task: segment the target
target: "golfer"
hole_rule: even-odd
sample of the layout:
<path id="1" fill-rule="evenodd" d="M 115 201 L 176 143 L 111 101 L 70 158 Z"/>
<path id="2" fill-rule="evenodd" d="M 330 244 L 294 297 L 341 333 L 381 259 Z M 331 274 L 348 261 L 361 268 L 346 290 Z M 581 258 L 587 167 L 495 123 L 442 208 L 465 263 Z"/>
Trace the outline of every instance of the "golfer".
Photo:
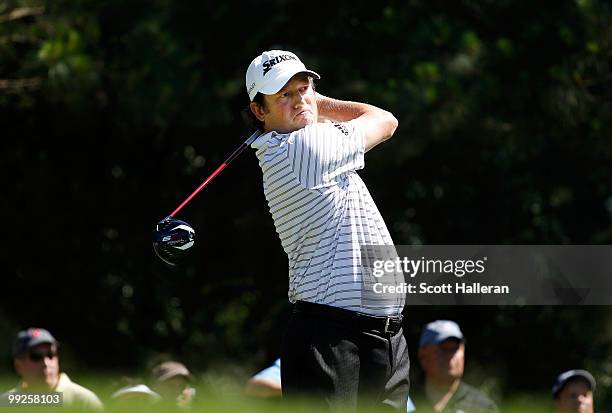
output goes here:
<path id="1" fill-rule="evenodd" d="M 272 50 L 263 53 L 252 61 L 246 73 L 246 86 L 250 101 L 248 113 L 262 133 L 252 144 L 262 169 L 264 191 L 276 229 L 288 258 L 289 270 L 289 299 L 293 306 L 292 316 L 283 341 L 281 372 L 283 397 L 290 399 L 308 395 L 326 403 L 334 410 L 349 411 L 383 405 L 405 412 L 409 386 L 409 356 L 401 325 L 405 295 L 374 292 L 372 286 L 377 281 L 362 263 L 364 246 L 394 246 L 388 230 L 368 190 L 356 172 L 364 167 L 364 153 L 393 136 L 398 123 L 391 113 L 367 104 L 331 99 L 315 92 L 313 80 L 321 77 L 315 72 L 307 69 L 296 55 L 288 51 Z M 391 284 L 403 282 L 403 273 L 390 273 L 384 281 Z"/>

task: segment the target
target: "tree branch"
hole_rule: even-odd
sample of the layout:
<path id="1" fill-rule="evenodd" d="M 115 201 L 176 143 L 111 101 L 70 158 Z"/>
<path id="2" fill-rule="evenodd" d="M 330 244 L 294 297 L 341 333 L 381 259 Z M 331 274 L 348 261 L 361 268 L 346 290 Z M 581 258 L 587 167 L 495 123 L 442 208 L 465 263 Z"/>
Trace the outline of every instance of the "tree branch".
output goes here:
<path id="1" fill-rule="evenodd" d="M 0 79 L 0 91 L 18 91 L 26 89 L 35 89 L 39 87 L 43 80 L 39 77 L 32 77 L 34 78 L 14 79 Z"/>
<path id="2" fill-rule="evenodd" d="M 10 13 L 0 16 L 0 23 L 11 21 L 19 19 L 30 16 L 35 16 L 43 14 L 45 9 L 41 6 L 42 7 L 23 7 L 14 9 Z"/>

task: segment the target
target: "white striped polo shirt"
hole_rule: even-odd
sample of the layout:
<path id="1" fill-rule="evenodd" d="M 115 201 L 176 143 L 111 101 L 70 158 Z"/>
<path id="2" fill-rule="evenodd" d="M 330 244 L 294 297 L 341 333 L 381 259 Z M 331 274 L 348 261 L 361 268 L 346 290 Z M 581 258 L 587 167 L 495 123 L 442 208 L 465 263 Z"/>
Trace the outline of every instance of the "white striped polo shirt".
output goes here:
<path id="1" fill-rule="evenodd" d="M 263 188 L 276 229 L 289 262 L 289 301 L 300 300 L 329 305 L 375 315 L 395 315 L 402 311 L 405 299 L 403 294 L 374 294 L 371 285 L 376 281 L 367 270 L 363 272 L 360 247 L 364 245 L 394 245 L 389 232 L 367 188 L 355 171 L 364 167 L 364 134 L 353 122 L 314 124 L 288 134 L 269 132 L 259 137 L 250 145 L 255 149 L 263 175 Z M 403 282 L 403 274 L 397 274 L 396 284 Z"/>

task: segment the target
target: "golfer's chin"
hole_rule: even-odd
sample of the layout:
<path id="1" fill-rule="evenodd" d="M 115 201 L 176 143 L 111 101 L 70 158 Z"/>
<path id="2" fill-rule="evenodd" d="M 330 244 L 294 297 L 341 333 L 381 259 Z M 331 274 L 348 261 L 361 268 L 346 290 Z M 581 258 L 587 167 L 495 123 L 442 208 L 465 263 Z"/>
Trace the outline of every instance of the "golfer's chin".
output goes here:
<path id="1" fill-rule="evenodd" d="M 290 124 L 286 124 L 283 128 L 272 128 L 269 130 L 275 130 L 279 133 L 290 133 L 296 131 L 305 127 L 306 126 L 316 123 L 315 117 L 309 114 L 305 115 L 300 115 L 296 116 Z"/>
<path id="2" fill-rule="evenodd" d="M 316 118 L 310 113 L 305 113 L 299 115 L 294 119 L 296 124 L 298 126 L 298 130 L 308 125 L 310 125 L 316 123 Z"/>

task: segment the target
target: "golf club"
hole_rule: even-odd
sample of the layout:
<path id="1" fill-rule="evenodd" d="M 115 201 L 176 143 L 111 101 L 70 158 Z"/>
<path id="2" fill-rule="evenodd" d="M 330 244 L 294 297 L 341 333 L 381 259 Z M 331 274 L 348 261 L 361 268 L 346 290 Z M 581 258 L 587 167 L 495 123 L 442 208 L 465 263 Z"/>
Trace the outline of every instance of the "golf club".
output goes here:
<path id="1" fill-rule="evenodd" d="M 186 222 L 174 218 L 206 185 L 207 185 L 224 169 L 248 147 L 261 133 L 258 131 L 254 133 L 244 142 L 209 176 L 171 213 L 163 219 L 158 222 L 153 233 L 153 248 L 157 256 L 167 265 L 174 268 L 187 254 L 189 250 L 193 247 L 195 240 L 195 230 Z"/>

